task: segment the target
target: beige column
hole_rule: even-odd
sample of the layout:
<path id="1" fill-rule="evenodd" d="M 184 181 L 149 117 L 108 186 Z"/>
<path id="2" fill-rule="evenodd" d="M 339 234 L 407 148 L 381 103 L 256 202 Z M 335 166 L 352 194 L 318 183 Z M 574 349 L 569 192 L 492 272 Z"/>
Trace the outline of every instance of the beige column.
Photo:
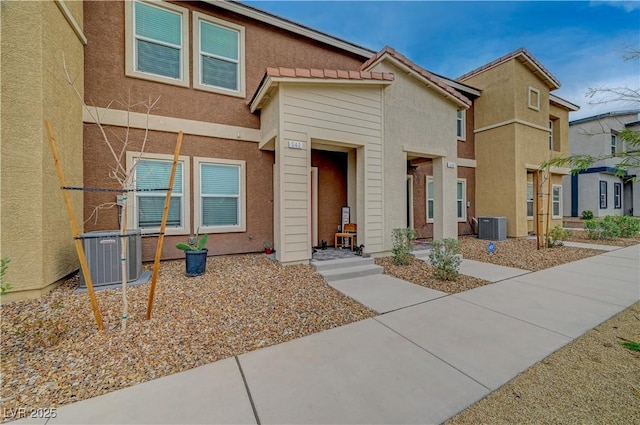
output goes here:
<path id="1" fill-rule="evenodd" d="M 434 240 L 449 238 L 457 239 L 456 188 L 457 176 L 455 165 L 452 161 L 453 167 L 448 167 L 446 157 L 433 158 L 434 196 L 434 212 L 433 235 Z"/>

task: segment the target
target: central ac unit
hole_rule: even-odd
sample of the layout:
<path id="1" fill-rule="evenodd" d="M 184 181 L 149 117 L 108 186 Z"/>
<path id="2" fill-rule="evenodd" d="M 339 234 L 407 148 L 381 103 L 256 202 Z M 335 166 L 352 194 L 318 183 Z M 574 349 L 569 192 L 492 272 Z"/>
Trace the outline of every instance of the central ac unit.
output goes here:
<path id="1" fill-rule="evenodd" d="M 95 231 L 82 234 L 82 239 L 84 250 L 93 286 L 102 286 L 122 283 L 121 268 L 121 232 L 117 231 Z M 139 229 L 127 230 L 127 246 L 128 282 L 138 280 L 142 271 L 142 258 L 141 233 Z M 86 287 L 84 276 L 81 269 L 80 274 L 80 287 Z"/>
<path id="2" fill-rule="evenodd" d="M 506 217 L 478 217 L 478 239 L 485 240 L 502 241 L 507 239 L 507 221 Z"/>

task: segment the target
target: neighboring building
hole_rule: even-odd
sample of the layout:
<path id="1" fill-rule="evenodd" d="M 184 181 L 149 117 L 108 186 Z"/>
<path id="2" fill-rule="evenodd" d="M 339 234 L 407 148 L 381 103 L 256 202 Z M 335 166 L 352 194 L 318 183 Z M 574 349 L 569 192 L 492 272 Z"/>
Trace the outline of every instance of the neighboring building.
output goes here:
<path id="1" fill-rule="evenodd" d="M 568 154 L 568 112 L 578 107 L 548 93 L 560 85 L 526 50 L 519 50 L 457 80 L 430 73 L 388 46 L 378 53 L 241 3 L 221 1 L 179 2 L 64 2 L 3 3 L 2 32 L 2 106 L 24 104 L 30 115 L 19 117 L 21 108 L 2 109 L 2 226 L 1 253 L 12 258 L 9 280 L 16 288 L 7 300 L 37 296 L 79 266 L 41 120 L 52 118 L 70 185 L 117 190 L 119 184 L 109 176 L 117 165 L 93 119 L 73 97 L 61 67 L 62 53 L 81 95 L 99 117 L 125 169 L 135 169 L 135 189 L 154 189 L 165 186 L 179 130 L 185 133 L 173 194 L 162 259 L 184 258 L 174 246 L 196 232 L 209 233 L 209 255 L 261 252 L 266 241 L 274 244 L 278 261 L 284 264 L 307 263 L 323 240 L 331 243 L 341 221 L 341 207 L 349 206 L 359 241 L 371 255 L 388 254 L 392 248 L 391 234 L 394 227 L 416 227 L 419 238 L 442 238 L 471 233 L 473 216 L 507 215 L 509 236 L 523 236 L 534 227 L 526 212 L 538 206 L 527 197 L 538 166 L 552 154 Z M 128 195 L 128 227 L 143 230 L 143 260 L 153 259 L 165 193 L 139 190 Z M 116 204 L 116 192 L 86 191 L 72 195 L 85 231 L 118 229 L 119 208 L 95 209 L 103 204 Z M 553 211 L 561 208 L 560 169 L 554 171 Z M 33 22 L 40 35 L 35 42 L 23 22 Z M 159 98 L 147 119 L 142 102 Z M 29 155 L 18 155 L 10 145 L 27 146 Z M 25 173 L 40 183 L 25 190 Z M 19 250 L 27 244 L 37 266 Z"/>
<path id="2" fill-rule="evenodd" d="M 541 202 L 546 203 L 548 188 L 544 175 L 540 177 L 537 171 L 542 163 L 554 156 L 565 156 L 569 153 L 568 132 L 568 115 L 570 111 L 576 111 L 578 107 L 550 93 L 560 87 L 560 82 L 538 61 L 526 49 L 519 49 L 462 76 L 456 80 L 481 90 L 481 96 L 475 100 L 474 107 L 475 157 L 478 165 L 476 169 L 476 212 L 478 216 L 503 216 L 507 218 L 507 236 L 512 237 L 523 237 L 535 231 L 535 212 L 548 210 Z M 551 227 L 562 224 L 562 176 L 568 174 L 568 169 L 551 168 Z"/>
<path id="3" fill-rule="evenodd" d="M 3 302 L 26 298 L 36 298 L 53 288 L 57 281 L 79 268 L 67 214 L 60 191 L 51 151 L 44 126 L 45 118 L 52 122 L 60 151 L 68 185 L 81 186 L 83 175 L 82 153 L 83 131 L 81 103 L 66 83 L 63 68 L 63 58 L 75 79 L 81 96 L 83 89 L 83 52 L 86 39 L 82 32 L 83 15 L 82 2 L 45 1 L 33 2 L 2 1 L 0 5 L 0 49 L 2 65 L 0 69 L 1 92 L 0 157 L 0 256 L 10 258 L 6 279 L 13 287 L 14 292 L 2 297 Z M 82 221 L 82 193 L 70 193 L 78 220 Z"/>
<path id="4" fill-rule="evenodd" d="M 595 217 L 603 217 L 609 215 L 640 215 L 640 183 L 633 180 L 639 173 L 637 168 L 628 170 L 625 176 L 617 176 L 615 167 L 623 158 L 605 158 L 597 161 L 587 169 L 575 175 L 565 177 L 563 181 L 565 201 L 565 214 L 576 217 L 586 210 L 592 211 Z M 638 117 L 640 109 L 605 113 L 572 121 L 570 121 L 570 155 L 587 155 L 597 158 L 601 158 L 633 149 L 625 144 L 618 134 L 626 128 L 637 131 L 639 126 Z"/>

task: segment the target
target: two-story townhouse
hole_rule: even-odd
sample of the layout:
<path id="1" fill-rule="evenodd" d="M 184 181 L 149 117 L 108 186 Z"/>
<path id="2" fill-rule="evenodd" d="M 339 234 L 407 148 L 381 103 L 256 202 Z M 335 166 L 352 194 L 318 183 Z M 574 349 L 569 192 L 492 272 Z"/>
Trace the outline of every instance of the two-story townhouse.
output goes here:
<path id="1" fill-rule="evenodd" d="M 507 220 L 507 236 L 512 237 L 522 237 L 536 231 L 536 217 L 540 221 L 540 213 L 551 211 L 550 227 L 562 224 L 562 176 L 568 174 L 568 169 L 553 167 L 549 174 L 538 172 L 541 164 L 554 156 L 565 156 L 569 153 L 568 138 L 568 115 L 570 111 L 576 111 L 579 107 L 550 93 L 560 87 L 560 82 L 527 50 L 519 49 L 459 77 L 457 81 L 481 90 L 481 96 L 474 101 L 474 122 L 476 167 L 476 213 L 480 216 L 504 216 Z"/>
<path id="2" fill-rule="evenodd" d="M 626 128 L 634 129 L 637 125 L 640 109 L 609 112 L 571 121 L 570 125 L 570 155 L 586 155 L 595 158 L 600 158 L 587 169 L 571 176 L 565 177 L 563 181 L 565 201 L 565 211 L 575 218 L 585 211 L 592 211 L 595 217 L 603 217 L 609 215 L 640 215 L 640 199 L 638 184 L 633 177 L 639 173 L 637 169 L 627 170 L 624 176 L 617 175 L 615 166 L 623 159 L 613 155 L 628 151 L 633 148 L 626 145 L 618 134 Z"/>

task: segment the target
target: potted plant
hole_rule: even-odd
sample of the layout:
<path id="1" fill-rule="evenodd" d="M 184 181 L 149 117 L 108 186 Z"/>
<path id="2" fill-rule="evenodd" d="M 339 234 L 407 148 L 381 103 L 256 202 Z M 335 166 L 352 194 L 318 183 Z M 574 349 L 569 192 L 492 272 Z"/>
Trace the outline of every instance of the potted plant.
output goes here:
<path id="1" fill-rule="evenodd" d="M 265 250 L 265 254 L 271 254 L 273 251 L 273 245 L 269 242 L 265 242 L 264 244 Z"/>
<path id="2" fill-rule="evenodd" d="M 177 243 L 176 248 L 184 250 L 185 254 L 186 275 L 190 277 L 199 276 L 205 274 L 206 265 L 206 261 L 208 250 L 205 246 L 208 238 L 208 234 L 205 234 L 198 238 L 198 232 L 196 236 L 189 238 L 189 243 Z"/>

